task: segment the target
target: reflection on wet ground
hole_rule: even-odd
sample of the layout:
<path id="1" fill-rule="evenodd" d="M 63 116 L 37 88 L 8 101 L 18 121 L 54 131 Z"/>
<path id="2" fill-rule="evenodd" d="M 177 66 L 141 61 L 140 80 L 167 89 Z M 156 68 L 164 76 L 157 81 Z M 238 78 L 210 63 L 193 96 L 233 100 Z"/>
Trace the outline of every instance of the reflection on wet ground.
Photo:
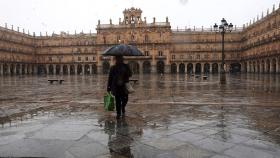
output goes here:
<path id="1" fill-rule="evenodd" d="M 117 158 L 128 157 L 143 158 L 147 157 L 188 158 L 212 157 L 217 158 L 258 158 L 273 158 L 280 157 L 280 76 L 272 75 L 244 75 L 227 75 L 227 85 L 219 85 L 218 76 L 211 75 L 206 81 L 199 77 L 180 75 L 167 75 L 163 76 L 151 75 L 133 76 L 140 81 L 134 85 L 136 92 L 130 96 L 127 108 L 127 118 L 116 121 L 114 112 L 104 112 L 103 107 L 103 96 L 105 92 L 107 77 L 102 75 L 96 76 L 62 76 L 66 81 L 62 84 L 48 84 L 47 79 L 54 76 L 44 77 L 31 76 L 19 77 L 0 77 L 0 157 L 67 157 L 71 158 L 78 157 L 96 157 L 100 158 L 109 157 Z"/>

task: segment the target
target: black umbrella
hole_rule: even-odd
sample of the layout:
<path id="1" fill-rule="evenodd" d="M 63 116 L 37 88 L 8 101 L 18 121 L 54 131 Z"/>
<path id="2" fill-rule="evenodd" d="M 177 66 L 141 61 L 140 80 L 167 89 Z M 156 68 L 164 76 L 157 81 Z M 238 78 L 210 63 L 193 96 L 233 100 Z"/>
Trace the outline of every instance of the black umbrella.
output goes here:
<path id="1" fill-rule="evenodd" d="M 101 55 L 108 56 L 143 56 L 142 52 L 135 47 L 135 46 L 123 44 L 121 44 L 119 45 L 113 46 L 104 51 L 105 52 Z"/>

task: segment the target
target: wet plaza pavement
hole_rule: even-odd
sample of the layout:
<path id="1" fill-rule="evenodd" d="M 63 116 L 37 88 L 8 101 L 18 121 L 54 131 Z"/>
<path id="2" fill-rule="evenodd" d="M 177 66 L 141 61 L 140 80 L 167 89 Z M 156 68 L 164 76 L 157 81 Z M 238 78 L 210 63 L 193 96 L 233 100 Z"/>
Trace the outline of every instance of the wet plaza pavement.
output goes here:
<path id="1" fill-rule="evenodd" d="M 205 81 L 200 77 L 181 75 L 166 75 L 162 76 L 148 75 L 132 76 L 140 81 L 134 85 L 136 90 L 135 94 L 130 95 L 127 107 L 127 115 L 125 119 L 115 120 L 115 112 L 104 112 L 103 107 L 103 97 L 106 88 L 107 76 L 100 75 L 96 76 L 59 76 L 65 80 L 62 85 L 57 83 L 51 84 L 46 80 L 56 76 L 39 77 L 35 76 L 0 77 L 0 157 L 62 157 L 73 158 L 77 157 L 118 158 L 132 157 L 137 158 L 202 158 L 206 157 L 217 158 L 280 158 L 280 76 L 274 75 L 227 75 L 227 85 L 219 85 L 218 76 L 212 75 Z"/>

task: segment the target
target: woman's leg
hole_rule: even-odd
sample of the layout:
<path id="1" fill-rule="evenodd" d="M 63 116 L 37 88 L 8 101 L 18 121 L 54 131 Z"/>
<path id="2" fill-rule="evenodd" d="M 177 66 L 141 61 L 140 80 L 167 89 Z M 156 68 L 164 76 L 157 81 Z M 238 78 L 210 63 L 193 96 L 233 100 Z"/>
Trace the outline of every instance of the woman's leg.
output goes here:
<path id="1" fill-rule="evenodd" d="M 116 95 L 115 98 L 116 102 L 116 106 L 117 118 L 119 118 L 121 114 L 122 101 L 122 97 L 118 95 Z"/>
<path id="2" fill-rule="evenodd" d="M 122 110 L 122 114 L 124 117 L 125 113 L 125 108 L 127 104 L 128 100 L 128 94 L 127 94 L 123 96 L 122 99 L 122 108 L 121 106 Z"/>

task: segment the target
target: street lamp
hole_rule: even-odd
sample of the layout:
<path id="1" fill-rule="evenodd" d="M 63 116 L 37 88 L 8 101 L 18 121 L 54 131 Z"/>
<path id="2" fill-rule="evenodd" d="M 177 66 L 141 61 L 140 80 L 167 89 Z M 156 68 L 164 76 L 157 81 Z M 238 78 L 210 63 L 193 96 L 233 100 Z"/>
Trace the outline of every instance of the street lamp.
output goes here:
<path id="1" fill-rule="evenodd" d="M 219 26 L 215 23 L 214 27 L 214 31 L 216 32 L 220 32 L 222 36 L 222 61 L 220 75 L 220 82 L 221 84 L 225 84 L 226 82 L 225 69 L 224 64 L 225 66 L 225 62 L 224 59 L 225 61 L 224 46 L 224 37 L 226 32 L 231 32 L 233 28 L 233 27 L 232 23 L 228 24 L 226 20 L 224 18 L 221 20 L 221 24 Z"/>

